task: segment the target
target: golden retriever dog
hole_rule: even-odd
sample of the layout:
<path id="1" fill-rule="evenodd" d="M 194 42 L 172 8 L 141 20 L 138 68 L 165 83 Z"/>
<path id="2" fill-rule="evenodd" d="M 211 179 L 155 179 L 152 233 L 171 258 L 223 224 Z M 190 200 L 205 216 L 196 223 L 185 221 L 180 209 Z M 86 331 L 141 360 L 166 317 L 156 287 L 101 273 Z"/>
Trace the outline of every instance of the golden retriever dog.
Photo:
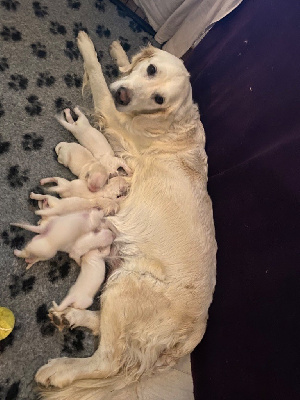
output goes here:
<path id="1" fill-rule="evenodd" d="M 121 203 L 119 213 L 105 218 L 116 234 L 113 252 L 120 261 L 120 266 L 109 277 L 101 296 L 100 313 L 69 308 L 52 316 L 74 326 L 86 326 L 99 336 L 99 347 L 90 358 L 61 358 L 51 360 L 37 372 L 35 379 L 43 388 L 40 395 L 46 399 L 82 400 L 121 399 L 132 400 L 138 398 L 136 389 L 130 394 L 125 390 L 131 385 L 138 385 L 145 375 L 154 377 L 173 366 L 184 356 L 190 353 L 201 340 L 205 331 L 216 278 L 216 245 L 211 201 L 207 191 L 207 157 L 205 151 L 205 135 L 200 119 L 197 106 L 193 104 L 189 75 L 181 60 L 168 53 L 150 46 L 141 51 L 130 62 L 119 43 L 113 42 L 111 53 L 123 75 L 108 88 L 92 42 L 86 33 L 80 32 L 78 36 L 78 45 L 84 60 L 85 81 L 89 83 L 93 97 L 95 112 L 102 126 L 102 130 L 117 156 L 125 160 L 132 172 L 129 193 Z M 91 136 L 78 134 L 76 139 L 93 154 L 94 133 L 101 136 L 101 132 L 92 132 Z"/>

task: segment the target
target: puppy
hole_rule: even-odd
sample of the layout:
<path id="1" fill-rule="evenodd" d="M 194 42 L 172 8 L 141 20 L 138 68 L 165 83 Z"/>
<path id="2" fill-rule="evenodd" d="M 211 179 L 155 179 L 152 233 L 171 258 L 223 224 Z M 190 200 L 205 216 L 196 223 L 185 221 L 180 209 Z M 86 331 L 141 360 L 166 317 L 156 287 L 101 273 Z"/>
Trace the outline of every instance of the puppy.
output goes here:
<path id="1" fill-rule="evenodd" d="M 100 227 L 104 215 L 103 211 L 95 210 L 69 214 L 59 217 L 52 218 L 44 223 L 37 226 L 27 224 L 15 223 L 11 224 L 33 232 L 38 233 L 25 247 L 23 250 L 14 250 L 14 253 L 17 257 L 24 258 L 28 264 L 26 269 L 29 269 L 35 262 L 47 260 L 55 256 L 58 251 L 63 251 L 69 253 L 72 249 L 74 244 L 79 237 Z M 107 246 L 106 240 L 104 243 L 105 247 Z"/>
<path id="2" fill-rule="evenodd" d="M 73 399 L 106 400 L 114 398 L 136 399 L 141 391 L 140 380 L 147 376 L 157 375 L 176 364 L 179 360 L 190 353 L 201 340 L 205 331 L 216 278 L 216 245 L 211 201 L 207 193 L 207 157 L 205 151 L 205 136 L 197 108 L 193 103 L 189 75 L 181 60 L 163 51 L 149 46 L 134 57 L 130 63 L 120 45 L 114 45 L 114 55 L 124 75 L 108 89 L 93 44 L 85 32 L 79 32 L 78 45 L 84 61 L 85 81 L 90 84 L 96 112 L 104 127 L 103 132 L 116 154 L 126 161 L 132 172 L 129 195 L 120 203 L 120 211 L 115 215 L 106 218 L 117 234 L 113 249 L 120 262 L 120 267 L 110 275 L 102 292 L 100 312 L 96 313 L 69 308 L 64 315 L 71 315 L 72 324 L 85 326 L 100 336 L 99 347 L 91 357 L 54 359 L 38 370 L 35 380 L 46 388 L 40 394 L 46 399 L 64 400 Z M 94 148 L 94 136 L 79 132 L 76 139 L 90 151 Z"/>

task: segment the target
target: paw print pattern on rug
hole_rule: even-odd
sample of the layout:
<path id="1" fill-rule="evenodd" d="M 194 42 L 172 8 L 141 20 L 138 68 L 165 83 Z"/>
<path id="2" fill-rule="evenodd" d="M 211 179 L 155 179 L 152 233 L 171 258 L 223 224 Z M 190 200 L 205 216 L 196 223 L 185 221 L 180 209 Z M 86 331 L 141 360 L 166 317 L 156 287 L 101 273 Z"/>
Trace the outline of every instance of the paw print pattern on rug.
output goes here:
<path id="1" fill-rule="evenodd" d="M 82 79 L 80 75 L 79 77 L 78 75 L 74 73 L 72 74 L 68 74 L 64 75 L 64 81 L 69 88 L 74 87 L 78 88 L 81 87 L 82 83 Z"/>
<path id="2" fill-rule="evenodd" d="M 128 42 L 128 39 L 124 38 L 123 36 L 119 36 L 119 39 L 120 43 L 124 50 L 126 52 L 130 50 L 131 46 Z"/>
<path id="3" fill-rule="evenodd" d="M 8 152 L 10 148 L 10 142 L 8 141 L 2 141 L 1 136 L 0 138 L 0 155 Z"/>
<path id="4" fill-rule="evenodd" d="M 104 35 L 104 37 L 109 38 L 111 35 L 111 31 L 103 25 L 98 25 L 96 31 L 97 34 L 101 39 Z"/>
<path id="5" fill-rule="evenodd" d="M 0 118 L 5 115 L 5 111 L 4 111 L 2 103 L 0 101 Z"/>
<path id="6" fill-rule="evenodd" d="M 55 100 L 55 106 L 56 110 L 58 113 L 62 111 L 66 108 L 72 108 L 72 102 L 68 100 L 61 97 L 60 97 Z"/>
<path id="7" fill-rule="evenodd" d="M 38 136 L 35 132 L 31 132 L 33 133 L 28 133 L 23 135 L 22 146 L 25 151 L 41 150 L 39 149 L 41 149 L 43 145 L 44 139 L 42 136 Z"/>
<path id="8" fill-rule="evenodd" d="M 118 15 L 123 18 L 126 18 L 127 16 L 126 12 L 121 8 L 117 6 L 116 8 L 117 10 Z"/>
<path id="9" fill-rule="evenodd" d="M 71 267 L 71 265 L 69 257 L 65 254 L 59 254 L 59 255 L 54 258 L 54 259 L 50 260 L 50 269 L 48 273 L 48 278 L 49 280 L 52 284 L 59 280 L 66 278 L 69 274 Z"/>
<path id="10" fill-rule="evenodd" d="M 109 65 L 105 65 L 104 74 L 110 78 L 114 78 L 118 76 L 119 72 L 118 68 L 114 65 L 113 65 L 107 64 Z"/>
<path id="11" fill-rule="evenodd" d="M 76 61 L 79 57 L 80 53 L 78 48 L 74 42 L 72 41 L 66 41 L 66 49 L 64 50 L 64 54 L 71 60 L 76 59 Z"/>
<path id="12" fill-rule="evenodd" d="M 1 234 L 1 238 L 4 245 L 10 246 L 11 249 L 22 249 L 25 243 L 25 238 L 24 234 L 18 232 L 21 230 L 16 227 L 12 226 L 10 226 L 8 230 L 4 230 Z"/>
<path id="13" fill-rule="evenodd" d="M 16 381 L 7 388 L 2 388 L 0 395 L 1 399 L 10 400 L 16 400 L 18 396 L 19 392 L 20 381 Z M 6 392 L 5 398 L 1 396 L 1 392 L 5 392 Z M 4 397 L 4 393 L 3 394 Z"/>
<path id="14" fill-rule="evenodd" d="M 104 52 L 102 50 L 98 50 L 100 51 L 97 51 L 97 58 L 99 62 L 101 62 L 104 56 Z"/>
<path id="15" fill-rule="evenodd" d="M 39 77 L 37 79 L 36 83 L 38 87 L 42 87 L 46 86 L 47 87 L 51 87 L 55 82 L 55 77 L 50 74 L 49 72 L 44 72 L 46 73 L 39 73 Z"/>
<path id="16" fill-rule="evenodd" d="M 76 329 L 70 330 L 70 328 L 66 334 L 64 334 L 64 343 L 62 351 L 63 353 L 67 353 L 69 355 L 82 351 L 84 348 L 83 342 L 85 338 L 85 334 L 82 330 Z"/>
<path id="17" fill-rule="evenodd" d="M 142 32 L 142 28 L 134 21 L 132 19 L 129 23 L 129 27 L 133 32 L 138 33 Z"/>
<path id="18" fill-rule="evenodd" d="M 100 11 L 104 13 L 105 12 L 105 8 L 106 6 L 103 0 L 96 0 L 95 3 L 95 7 Z"/>
<path id="19" fill-rule="evenodd" d="M 17 11 L 18 6 L 20 5 L 19 1 L 15 0 L 2 0 L 1 2 L 1 6 L 5 8 L 6 10 L 11 11 Z"/>
<path id="20" fill-rule="evenodd" d="M 4 26 L 2 32 L 1 30 L 0 34 L 4 41 L 9 41 L 11 40 L 17 42 L 15 41 L 20 41 L 22 38 L 21 32 L 20 32 L 14 27 L 10 27 Z"/>
<path id="21" fill-rule="evenodd" d="M 47 14 L 48 16 L 48 7 L 44 5 L 41 5 L 40 2 L 36 1 L 35 0 L 32 4 L 35 15 L 39 18 L 44 18 Z"/>
<path id="22" fill-rule="evenodd" d="M 50 29 L 49 29 L 52 34 L 56 35 L 58 34 L 65 35 L 67 31 L 65 27 L 57 22 L 55 22 L 51 21 L 50 24 Z"/>
<path id="23" fill-rule="evenodd" d="M 75 10 L 79 10 L 81 5 L 80 1 L 74 0 L 67 0 L 67 4 L 69 8 L 71 8 Z"/>
<path id="24" fill-rule="evenodd" d="M 36 320 L 37 322 L 40 326 L 40 331 L 43 336 L 53 336 L 55 332 L 55 328 L 50 319 L 48 315 L 48 310 L 46 304 L 44 303 L 37 308 L 36 315 Z"/>
<path id="25" fill-rule="evenodd" d="M 13 188 L 20 187 L 24 186 L 22 185 L 29 180 L 29 177 L 27 176 L 29 172 L 30 171 L 26 170 L 21 171 L 19 165 L 15 165 L 15 166 L 10 167 L 8 171 L 7 178 L 9 185 Z"/>
<path id="26" fill-rule="evenodd" d="M 28 99 L 29 104 L 25 106 L 25 109 L 27 113 L 31 116 L 33 116 L 40 115 L 42 111 L 42 106 L 40 102 L 38 97 L 36 95 L 32 95 L 26 98 Z"/>
<path id="27" fill-rule="evenodd" d="M 8 59 L 4 57 L 1 57 L 0 60 L 0 72 L 2 72 L 8 69 L 9 69 Z"/>
<path id="28" fill-rule="evenodd" d="M 36 57 L 41 58 L 46 58 L 47 56 L 46 46 L 42 44 L 38 41 L 38 42 L 31 44 L 32 52 Z"/>
<path id="29" fill-rule="evenodd" d="M 146 36 L 145 35 L 142 39 L 142 41 L 144 45 L 148 45 L 150 42 L 150 38 Z"/>
<path id="30" fill-rule="evenodd" d="M 10 291 L 10 295 L 13 299 L 14 298 L 20 294 L 22 293 L 26 294 L 30 292 L 33 288 L 35 283 L 36 277 L 32 275 L 25 279 L 23 279 L 23 276 L 13 275 L 11 277 L 12 282 L 9 286 Z"/>
<path id="31" fill-rule="evenodd" d="M 79 31 L 83 31 L 87 33 L 88 35 L 88 29 L 82 25 L 81 21 L 80 23 L 74 23 L 73 34 L 74 32 L 74 37 L 77 38 Z"/>
<path id="32" fill-rule="evenodd" d="M 26 90 L 28 85 L 28 79 L 22 75 L 19 74 L 15 74 L 10 76 L 11 81 L 8 82 L 8 86 L 12 89 L 16 91 L 22 90 Z"/>

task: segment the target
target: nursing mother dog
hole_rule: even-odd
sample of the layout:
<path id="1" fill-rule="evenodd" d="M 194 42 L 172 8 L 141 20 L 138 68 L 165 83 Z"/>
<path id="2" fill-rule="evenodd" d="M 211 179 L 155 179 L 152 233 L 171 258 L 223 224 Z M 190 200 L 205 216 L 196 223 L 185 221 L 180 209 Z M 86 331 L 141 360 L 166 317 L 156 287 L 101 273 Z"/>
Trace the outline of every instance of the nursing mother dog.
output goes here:
<path id="1" fill-rule="evenodd" d="M 82 400 L 121 399 L 132 400 L 137 399 L 139 380 L 146 375 L 152 377 L 175 365 L 179 359 L 191 352 L 201 340 L 205 331 L 215 285 L 216 267 L 216 245 L 211 201 L 207 192 L 207 157 L 205 151 L 205 136 L 197 108 L 193 103 L 189 75 L 181 60 L 165 52 L 149 46 L 133 57 L 131 64 L 120 45 L 114 41 L 111 47 L 111 54 L 123 75 L 108 89 L 92 42 L 86 33 L 80 32 L 78 36 L 78 45 L 84 60 L 85 81 L 89 83 L 93 96 L 95 112 L 103 127 L 102 131 L 112 146 L 116 155 L 123 158 L 133 172 L 130 178 L 130 190 L 116 215 L 107 218 L 117 235 L 112 252 L 119 260 L 119 267 L 110 275 L 100 299 L 100 313 L 69 308 L 64 311 L 63 318 L 74 326 L 86 326 L 99 336 L 99 347 L 90 358 L 63 358 L 51 360 L 36 373 L 36 381 L 43 386 L 40 397 L 47 399 Z M 76 137 L 82 145 L 91 151 L 95 138 L 79 133 Z M 128 387 L 133 389 L 128 395 Z"/>

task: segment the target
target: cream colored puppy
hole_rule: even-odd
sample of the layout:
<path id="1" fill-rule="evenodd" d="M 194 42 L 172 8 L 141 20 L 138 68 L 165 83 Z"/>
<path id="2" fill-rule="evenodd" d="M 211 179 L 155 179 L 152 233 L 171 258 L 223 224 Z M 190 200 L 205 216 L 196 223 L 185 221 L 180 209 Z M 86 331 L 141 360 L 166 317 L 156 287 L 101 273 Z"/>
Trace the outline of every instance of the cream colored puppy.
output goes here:
<path id="1" fill-rule="evenodd" d="M 109 177 L 109 173 L 101 163 L 95 159 L 91 153 L 86 149 L 78 143 L 74 143 L 60 142 L 55 148 L 58 158 L 58 162 L 69 168 L 73 174 L 79 177 L 79 179 L 86 180 L 88 189 L 92 192 L 98 191 L 107 181 Z"/>
<path id="2" fill-rule="evenodd" d="M 56 150 L 58 157 L 58 161 L 71 169 L 71 171 L 81 179 L 84 179 L 85 174 L 89 173 L 90 177 L 92 172 L 94 175 L 97 171 L 98 162 L 103 166 L 109 176 L 114 176 L 118 174 L 118 169 L 123 168 L 128 175 L 131 175 L 131 171 L 124 160 L 115 156 L 113 151 L 107 140 L 105 138 L 98 130 L 92 127 L 84 114 L 80 111 L 78 107 L 74 107 L 74 111 L 78 117 L 77 121 L 74 121 L 68 108 L 64 110 L 65 118 L 61 115 L 57 117 L 58 122 L 73 134 L 75 138 L 85 136 L 89 138 L 89 147 L 90 152 L 86 149 L 85 142 L 83 141 L 84 150 L 74 143 L 68 144 L 65 143 L 57 145 Z M 87 162 L 87 165 L 80 176 L 76 171 L 84 167 L 82 164 L 82 159 L 87 158 L 88 153 L 92 153 L 94 159 Z M 101 181 L 100 176 L 98 181 Z"/>
<path id="3" fill-rule="evenodd" d="M 63 300 L 59 306 L 54 303 L 53 309 L 48 311 L 62 311 L 71 306 L 77 309 L 85 309 L 92 305 L 95 296 L 105 278 L 105 266 L 104 257 L 108 255 L 110 250 L 110 245 L 112 241 L 112 237 L 107 236 L 106 240 L 102 238 L 101 246 L 102 244 L 102 250 L 95 249 L 88 252 L 82 257 L 80 273 L 74 285 L 70 289 L 67 295 Z"/>
<path id="4" fill-rule="evenodd" d="M 58 251 L 63 251 L 69 253 L 72 249 L 74 244 L 79 237 L 94 230 L 99 228 L 104 215 L 103 211 L 95 210 L 69 214 L 63 216 L 52 218 L 44 223 L 37 226 L 27 224 L 13 223 L 12 225 L 20 227 L 24 229 L 29 230 L 38 234 L 27 244 L 23 250 L 14 250 L 14 253 L 17 257 L 24 258 L 28 264 L 26 269 L 29 269 L 35 262 L 47 260 L 55 256 Z M 105 246 L 107 245 L 105 240 Z"/>
<path id="5" fill-rule="evenodd" d="M 110 275 L 102 292 L 100 312 L 92 316 L 87 311 L 68 309 L 66 314 L 79 316 L 76 322 L 94 330 L 98 320 L 99 347 L 91 357 L 54 359 L 39 369 L 35 378 L 38 383 L 47 387 L 42 393 L 43 398 L 54 400 L 106 400 L 114 398 L 136 400 L 141 390 L 140 381 L 143 377 L 159 375 L 162 370 L 170 368 L 195 348 L 204 335 L 216 280 L 216 245 L 211 201 L 207 192 L 207 157 L 205 151 L 205 136 L 197 108 L 193 102 L 189 75 L 181 60 L 161 50 L 148 47 L 135 56 L 130 63 L 120 46 L 115 46 L 114 55 L 123 69 L 124 75 L 108 88 L 92 42 L 86 33 L 80 32 L 78 38 L 78 46 L 83 57 L 86 81 L 90 84 L 96 113 L 104 126 L 104 133 L 113 149 L 133 170 L 129 194 L 120 204 L 120 211 L 115 215 L 107 218 L 117 234 L 113 247 L 113 252 L 120 262 L 120 267 Z M 76 135 L 77 140 L 91 152 L 94 145 L 94 136 L 87 135 L 83 132 Z M 162 392 L 156 386 L 157 394 Z"/>
<path id="6" fill-rule="evenodd" d="M 63 198 L 74 197 L 78 197 L 88 199 L 93 199 L 102 197 L 105 198 L 115 199 L 126 194 L 129 188 L 128 184 L 124 178 L 120 176 L 117 176 L 109 179 L 108 184 L 103 187 L 96 192 L 91 192 L 86 181 L 81 179 L 77 179 L 70 181 L 64 178 L 56 177 L 45 178 L 40 181 L 40 184 L 43 185 L 50 183 L 55 183 L 55 185 L 46 189 L 49 192 L 54 192 L 59 194 Z"/>

